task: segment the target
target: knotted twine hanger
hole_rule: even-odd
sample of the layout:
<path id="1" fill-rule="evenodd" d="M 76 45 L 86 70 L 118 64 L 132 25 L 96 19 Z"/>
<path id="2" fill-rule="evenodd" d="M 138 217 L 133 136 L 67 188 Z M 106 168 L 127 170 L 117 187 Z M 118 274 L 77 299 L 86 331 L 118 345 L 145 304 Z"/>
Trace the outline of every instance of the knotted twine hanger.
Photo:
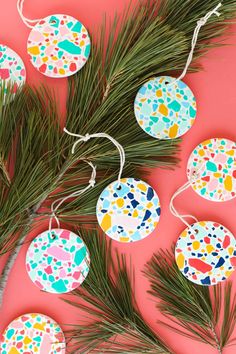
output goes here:
<path id="1" fill-rule="evenodd" d="M 28 27 L 32 29 L 41 19 L 35 19 L 33 20 L 29 19 L 23 15 L 23 12 L 24 0 L 17 0 L 17 9 L 20 16 L 24 24 Z"/>
<path id="2" fill-rule="evenodd" d="M 105 133 L 101 133 L 87 134 L 84 136 L 82 135 L 69 132 L 66 128 L 64 128 L 64 132 L 71 136 L 79 138 L 74 144 L 72 148 L 72 154 L 74 154 L 76 146 L 81 142 L 86 142 L 91 139 L 94 138 L 105 138 L 110 140 L 116 147 L 117 148 L 120 155 L 120 168 L 118 176 L 118 189 L 121 188 L 121 179 L 124 167 L 125 161 L 125 153 L 124 149 L 121 144 L 118 143 L 114 138 L 109 135 Z"/>
<path id="3" fill-rule="evenodd" d="M 172 85 L 176 83 L 178 81 L 184 78 L 193 59 L 193 56 L 196 45 L 201 27 L 202 27 L 206 24 L 208 20 L 213 14 L 219 17 L 221 14 L 221 13 L 217 11 L 222 5 L 222 3 L 219 3 L 214 9 L 210 11 L 203 17 L 199 20 L 197 21 L 197 25 L 195 28 L 194 33 L 192 38 L 191 47 L 190 53 L 189 53 L 185 67 L 183 71 L 180 76 L 176 78 L 173 82 L 172 82 L 167 85 Z"/>
<path id="4" fill-rule="evenodd" d="M 67 196 L 63 198 L 60 198 L 54 201 L 51 205 L 51 214 L 49 222 L 49 231 L 53 230 L 52 229 L 52 224 L 54 218 L 57 223 L 58 228 L 60 228 L 60 223 L 58 218 L 56 215 L 56 213 L 60 206 L 67 200 L 71 198 L 76 197 L 81 195 L 91 188 L 92 188 L 95 186 L 96 182 L 96 166 L 95 166 L 89 161 L 84 160 L 90 167 L 91 165 L 92 170 L 91 179 L 90 177 L 89 184 L 85 188 L 74 192 Z"/>

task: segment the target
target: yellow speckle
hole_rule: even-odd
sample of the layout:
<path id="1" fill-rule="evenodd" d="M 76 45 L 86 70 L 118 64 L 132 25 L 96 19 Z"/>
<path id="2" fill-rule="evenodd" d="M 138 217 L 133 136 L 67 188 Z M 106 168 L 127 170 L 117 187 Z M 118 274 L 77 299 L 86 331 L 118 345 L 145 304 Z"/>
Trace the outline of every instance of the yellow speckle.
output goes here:
<path id="1" fill-rule="evenodd" d="M 53 44 L 57 44 L 59 42 L 57 40 L 53 40 Z"/>
<path id="2" fill-rule="evenodd" d="M 162 89 L 161 91 L 160 89 L 156 91 L 156 96 L 158 97 L 162 97 Z"/>
<path id="3" fill-rule="evenodd" d="M 213 177 L 220 178 L 221 177 L 221 173 L 217 172 L 213 174 L 215 176 Z"/>
<path id="4" fill-rule="evenodd" d="M 33 326 L 34 329 L 38 329 L 42 331 L 45 331 L 45 324 L 47 323 L 41 323 L 43 324 L 37 323 Z"/>
<path id="5" fill-rule="evenodd" d="M 204 150 L 202 149 L 201 148 L 198 152 L 199 156 L 204 156 L 205 154 Z"/>
<path id="6" fill-rule="evenodd" d="M 188 234 L 187 231 L 183 231 L 181 235 L 181 237 L 187 237 Z"/>
<path id="7" fill-rule="evenodd" d="M 147 189 L 146 185 L 142 184 L 144 183 L 141 183 L 137 184 L 138 189 L 139 189 L 145 192 L 147 191 Z"/>
<path id="8" fill-rule="evenodd" d="M 129 238 L 127 237 L 120 237 L 120 242 L 129 242 Z"/>
<path id="9" fill-rule="evenodd" d="M 26 345 L 31 343 L 32 341 L 32 339 L 27 336 L 26 336 L 23 341 L 24 345 L 25 343 Z"/>
<path id="10" fill-rule="evenodd" d="M 208 253 L 208 254 L 212 252 L 214 249 L 215 248 L 211 245 L 206 245 L 206 249 Z"/>
<path id="11" fill-rule="evenodd" d="M 228 191 L 232 191 L 233 186 L 232 183 L 232 177 L 228 175 L 227 175 L 224 181 L 224 185 L 226 190 Z"/>
<path id="12" fill-rule="evenodd" d="M 32 46 L 34 47 L 29 47 L 28 50 L 29 53 L 33 55 L 39 55 L 40 53 L 39 47 L 37 46 Z"/>
<path id="13" fill-rule="evenodd" d="M 168 114 L 168 108 L 163 104 L 162 103 L 159 107 L 159 111 L 162 115 L 167 116 Z"/>
<path id="14" fill-rule="evenodd" d="M 229 154 L 227 155 L 234 156 L 234 150 L 230 150 L 225 153 Z"/>
<path id="15" fill-rule="evenodd" d="M 199 224 L 201 226 L 205 226 L 206 224 L 206 222 L 202 221 L 200 221 Z"/>
<path id="16" fill-rule="evenodd" d="M 194 250 L 198 250 L 199 249 L 201 244 L 200 243 L 199 241 L 194 241 L 192 245 Z"/>
<path id="17" fill-rule="evenodd" d="M 116 202 L 119 208 L 122 208 L 124 206 L 124 202 L 123 198 L 118 198 Z"/>
<path id="18" fill-rule="evenodd" d="M 20 353 L 17 349 L 13 347 L 14 348 L 11 348 L 8 354 L 20 354 Z"/>
<path id="19" fill-rule="evenodd" d="M 48 57 L 44 57 L 43 59 L 42 57 L 42 60 L 44 63 L 48 61 Z"/>
<path id="20" fill-rule="evenodd" d="M 234 248 L 233 247 L 229 247 L 228 250 L 229 255 L 232 255 L 234 251 Z"/>
<path id="21" fill-rule="evenodd" d="M 153 203 L 151 202 L 150 201 L 147 205 L 147 208 L 152 208 L 153 207 Z"/>
<path id="22" fill-rule="evenodd" d="M 183 254 L 181 252 L 177 257 L 176 262 L 179 268 L 182 269 L 184 267 L 184 263 L 185 259 Z"/>
<path id="23" fill-rule="evenodd" d="M 136 218 L 137 216 L 138 218 L 138 214 L 137 210 L 134 210 L 133 214 L 131 215 Z"/>
<path id="24" fill-rule="evenodd" d="M 60 74 L 63 75 L 65 74 L 65 70 L 62 68 L 60 68 L 59 71 Z"/>
<path id="25" fill-rule="evenodd" d="M 111 216 L 107 214 L 105 214 L 101 223 L 101 226 L 104 231 L 107 231 L 111 226 Z"/>
<path id="26" fill-rule="evenodd" d="M 53 56 L 52 59 L 52 60 L 57 61 L 58 59 L 58 57 L 57 56 Z"/>
<path id="27" fill-rule="evenodd" d="M 177 135 L 179 126 L 176 124 L 175 124 L 170 128 L 169 133 L 169 137 L 171 138 L 175 138 Z"/>
<path id="28" fill-rule="evenodd" d="M 230 277 L 231 275 L 234 271 L 235 270 L 228 271 L 230 270 L 226 271 L 225 270 L 225 275 L 228 279 L 229 275 Z"/>
<path id="29" fill-rule="evenodd" d="M 80 41 L 80 46 L 84 46 L 85 45 L 85 41 L 83 40 Z"/>

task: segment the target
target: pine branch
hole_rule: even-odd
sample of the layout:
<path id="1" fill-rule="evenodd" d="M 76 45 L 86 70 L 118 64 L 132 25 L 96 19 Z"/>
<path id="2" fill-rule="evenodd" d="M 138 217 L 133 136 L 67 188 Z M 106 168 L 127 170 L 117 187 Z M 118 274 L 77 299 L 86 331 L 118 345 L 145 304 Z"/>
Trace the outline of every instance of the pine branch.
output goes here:
<path id="1" fill-rule="evenodd" d="M 173 252 L 161 251 L 155 254 L 147 265 L 144 273 L 150 281 L 151 287 L 150 294 L 157 298 L 157 306 L 169 321 L 161 323 L 180 334 L 212 346 L 216 348 L 220 354 L 225 346 L 230 345 L 230 340 L 234 329 L 236 325 L 236 295 L 231 294 L 233 293 L 231 282 L 227 282 L 226 285 L 219 284 L 213 287 L 209 287 L 199 286 L 187 280 L 179 270 L 174 258 L 174 248 Z M 223 315 L 223 321 L 220 320 Z"/>
<path id="2" fill-rule="evenodd" d="M 82 324 L 74 325 L 72 330 L 68 331 L 67 336 L 69 343 L 69 351 L 79 353 L 154 353 L 171 353 L 171 351 L 160 337 L 156 335 L 142 317 L 135 300 L 135 296 L 133 292 L 134 278 L 132 270 L 128 272 L 126 261 L 124 256 L 112 257 L 112 252 L 111 243 L 107 244 L 105 235 L 100 235 L 96 232 L 82 232 L 82 237 L 86 243 L 90 251 L 91 261 L 91 268 L 87 278 L 81 287 L 74 291 L 73 295 L 77 296 L 78 301 L 71 301 L 67 299 L 65 301 L 86 313 L 89 319 Z"/>

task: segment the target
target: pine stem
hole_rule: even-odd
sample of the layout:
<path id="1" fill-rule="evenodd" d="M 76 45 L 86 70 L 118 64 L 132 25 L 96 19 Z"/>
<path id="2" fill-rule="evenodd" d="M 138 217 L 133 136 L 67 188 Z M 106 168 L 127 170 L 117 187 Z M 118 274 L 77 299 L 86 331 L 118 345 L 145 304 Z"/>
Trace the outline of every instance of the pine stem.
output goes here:
<path id="1" fill-rule="evenodd" d="M 216 348 L 218 352 L 218 354 L 223 354 L 223 349 L 220 342 L 220 339 L 219 339 L 215 329 L 215 327 L 212 322 L 209 322 L 210 328 L 214 337 L 216 345 Z"/>

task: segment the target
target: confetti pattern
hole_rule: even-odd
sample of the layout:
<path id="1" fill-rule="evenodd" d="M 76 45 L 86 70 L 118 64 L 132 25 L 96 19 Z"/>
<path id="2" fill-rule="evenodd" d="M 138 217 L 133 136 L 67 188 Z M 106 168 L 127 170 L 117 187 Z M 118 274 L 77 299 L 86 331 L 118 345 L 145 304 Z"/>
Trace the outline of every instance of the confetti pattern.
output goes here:
<path id="1" fill-rule="evenodd" d="M 66 293 L 72 291 L 82 284 L 89 272 L 90 257 L 86 246 L 80 237 L 70 231 L 61 229 L 52 229 L 54 230 L 44 232 L 34 239 L 28 250 L 26 260 L 26 265 L 27 271 L 32 281 L 42 290 L 52 293 Z"/>
<path id="2" fill-rule="evenodd" d="M 5 92 L 7 92 L 7 86 L 9 85 L 13 85 L 13 89 L 14 93 L 17 91 L 18 87 L 24 84 L 26 79 L 26 72 L 24 64 L 22 60 L 17 53 L 16 54 L 13 50 L 6 46 L 0 44 L 0 90 L 3 85 L 4 82 Z"/>
<path id="3" fill-rule="evenodd" d="M 29 354 L 33 353 L 44 354 L 57 354 L 55 353 L 65 354 L 65 349 L 66 347 L 64 335 L 59 325 L 53 320 L 45 315 L 32 313 L 34 314 L 26 314 L 16 319 L 7 327 L 2 336 L 1 341 L 0 349 L 1 354 Z"/>
<path id="4" fill-rule="evenodd" d="M 120 188 L 118 181 L 112 183 L 107 187 L 104 190 L 100 196 L 97 205 L 97 216 L 99 224 L 105 233 L 114 240 L 122 242 L 131 242 L 138 241 L 148 236 L 157 226 L 161 212 L 159 199 L 153 188 L 146 183 L 138 179 L 130 178 L 123 178 L 121 181 Z"/>
<path id="5" fill-rule="evenodd" d="M 79 21 L 72 17 L 67 15 L 53 15 L 41 20 L 32 30 L 29 36 L 27 45 L 32 64 L 43 74 L 55 78 L 59 78 L 71 76 L 81 69 L 85 64 L 90 54 L 91 45 L 89 35 L 86 29 Z"/>
<path id="6" fill-rule="evenodd" d="M 228 230 L 223 226 L 215 222 L 207 221 L 194 223 L 191 229 L 187 228 L 183 231 L 178 240 L 176 246 L 175 255 L 177 264 L 180 270 L 187 279 L 197 284 L 208 286 L 216 284 L 227 279 L 232 274 L 235 269 L 236 263 L 236 240 L 229 230 Z"/>
<path id="7" fill-rule="evenodd" d="M 184 135 L 192 126 L 196 117 L 196 101 L 192 92 L 186 84 L 180 80 L 179 80 L 172 84 L 176 79 L 168 76 L 163 76 L 154 78 L 145 83 L 140 89 L 136 97 L 134 105 L 135 115 L 138 123 L 145 132 L 155 138 L 160 139 L 173 139 Z"/>
<path id="8" fill-rule="evenodd" d="M 222 202 L 230 200 L 236 196 L 236 143 L 227 139 L 221 138 L 213 138 L 205 141 L 196 147 L 190 156 L 188 163 L 187 172 L 188 177 L 191 181 L 192 188 L 201 196 L 209 200 Z M 194 171 L 197 174 L 195 179 L 192 178 Z"/>

